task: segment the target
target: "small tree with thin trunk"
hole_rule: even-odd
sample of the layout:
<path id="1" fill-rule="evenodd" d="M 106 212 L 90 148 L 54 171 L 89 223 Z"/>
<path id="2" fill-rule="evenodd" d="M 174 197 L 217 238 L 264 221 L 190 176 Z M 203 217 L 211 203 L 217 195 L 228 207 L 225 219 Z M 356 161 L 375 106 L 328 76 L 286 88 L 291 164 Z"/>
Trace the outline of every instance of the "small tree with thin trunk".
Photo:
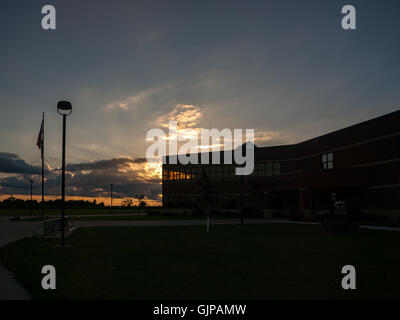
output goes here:
<path id="1" fill-rule="evenodd" d="M 211 184 L 208 176 L 206 172 L 204 166 L 201 175 L 199 175 L 197 180 L 199 184 L 201 191 L 199 202 L 199 207 L 206 213 L 207 219 L 207 233 L 210 229 L 211 217 L 211 212 L 217 208 L 218 202 L 218 196 Z"/>

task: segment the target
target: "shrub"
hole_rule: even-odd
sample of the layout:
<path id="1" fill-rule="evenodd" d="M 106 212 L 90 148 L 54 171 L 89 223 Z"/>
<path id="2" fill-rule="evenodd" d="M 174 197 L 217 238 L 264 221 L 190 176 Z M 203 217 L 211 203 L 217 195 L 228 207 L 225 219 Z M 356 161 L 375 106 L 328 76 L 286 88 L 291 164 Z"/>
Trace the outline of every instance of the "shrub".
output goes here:
<path id="1" fill-rule="evenodd" d="M 275 219 L 283 218 L 283 216 L 279 211 L 275 211 L 272 213 L 272 217 Z"/>
<path id="2" fill-rule="evenodd" d="M 244 217 L 253 218 L 263 218 L 264 216 L 263 212 L 259 209 L 255 207 L 244 207 L 243 211 L 244 215 Z"/>
<path id="3" fill-rule="evenodd" d="M 202 216 L 204 215 L 204 211 L 201 209 L 196 209 L 192 211 L 192 215 L 195 216 Z"/>
<path id="4" fill-rule="evenodd" d="M 354 221 L 360 221 L 365 219 L 365 216 L 362 210 L 358 209 L 359 208 L 350 207 L 349 209 L 348 207 L 347 213 L 350 219 Z"/>
<path id="5" fill-rule="evenodd" d="M 387 217 L 384 215 L 375 213 L 373 214 L 369 214 L 365 216 L 364 220 L 368 222 L 383 222 L 387 220 Z"/>
<path id="6" fill-rule="evenodd" d="M 289 209 L 289 213 L 288 211 L 289 216 L 292 220 L 299 221 L 304 219 L 304 215 L 303 212 L 296 208 Z"/>
<path id="7" fill-rule="evenodd" d="M 325 229 L 329 232 L 335 233 L 338 234 L 350 234 L 354 232 L 358 227 L 358 225 L 353 221 L 347 215 L 339 216 L 331 214 L 327 214 L 323 219 L 323 223 L 322 224 Z"/>

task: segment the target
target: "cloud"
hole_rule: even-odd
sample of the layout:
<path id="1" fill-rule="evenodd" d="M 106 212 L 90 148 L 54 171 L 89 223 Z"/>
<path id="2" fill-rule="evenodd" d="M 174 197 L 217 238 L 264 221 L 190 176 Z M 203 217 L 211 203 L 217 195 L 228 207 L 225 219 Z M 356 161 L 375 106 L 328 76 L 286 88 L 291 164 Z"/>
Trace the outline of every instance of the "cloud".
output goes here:
<path id="1" fill-rule="evenodd" d="M 166 128 L 169 126 L 169 121 L 177 121 L 178 129 L 182 129 L 193 128 L 197 126 L 199 122 L 203 115 L 199 107 L 194 105 L 177 104 L 174 109 L 166 114 L 161 116 L 156 119 L 156 125 Z"/>
<path id="2" fill-rule="evenodd" d="M 121 110 L 125 111 L 148 99 L 155 94 L 161 91 L 163 87 L 156 87 L 148 89 L 142 91 L 137 94 L 121 100 L 116 100 L 109 103 L 104 106 L 104 110 L 106 111 Z"/>
<path id="3" fill-rule="evenodd" d="M 201 129 L 200 124 L 203 119 L 204 110 L 202 110 L 198 105 L 178 104 L 170 111 L 158 117 L 155 121 L 156 125 L 165 129 L 169 128 L 169 121 L 177 121 L 177 125 L 178 133 L 181 139 L 189 139 L 197 137 L 200 137 Z M 254 144 L 261 146 L 276 144 L 281 144 L 287 141 L 294 140 L 286 134 L 279 131 L 255 130 L 254 135 Z M 210 143 L 205 146 L 198 146 L 196 150 L 201 151 L 207 150 L 211 147 L 219 147 L 223 148 L 224 145 L 221 140 L 221 143 L 213 144 Z M 167 132 L 164 137 L 165 140 L 176 139 L 177 134 L 173 133 Z M 225 141 L 228 145 L 231 144 L 233 149 L 233 138 Z M 178 148 L 185 143 L 182 141 L 178 141 Z M 245 128 L 236 128 L 243 130 L 243 134 L 245 134 Z M 243 137 L 244 139 L 249 137 Z"/>
<path id="4" fill-rule="evenodd" d="M 66 196 L 94 197 L 108 197 L 110 183 L 114 183 L 114 197 L 119 198 L 132 197 L 136 194 L 144 194 L 147 199 L 160 200 L 159 194 L 161 193 L 161 166 L 157 164 L 147 162 L 145 158 L 137 158 L 133 159 L 125 157 L 110 159 L 73 164 L 66 165 Z M 0 194 L 28 194 L 29 190 L 29 181 L 31 178 L 34 182 L 33 194 L 40 194 L 41 174 L 40 168 L 33 167 L 38 170 L 14 170 L 15 175 L 0 178 Z M 46 174 L 45 191 L 46 195 L 59 195 L 60 191 L 61 181 L 60 168 L 50 169 Z M 31 166 L 14 154 L 0 153 L 0 159 L 6 159 L 13 165 L 12 160 L 23 163 L 25 168 L 31 168 Z"/>
<path id="5" fill-rule="evenodd" d="M 1 190 L 5 190 L 9 189 L 16 190 L 20 190 L 25 189 L 26 191 L 29 187 L 30 189 L 30 182 L 20 178 L 13 176 L 15 177 L 10 177 L 4 178 L 0 180 L 0 184 Z"/>
<path id="6" fill-rule="evenodd" d="M 41 173 L 41 167 L 37 166 L 33 166 L 27 163 L 23 160 L 18 157 L 18 155 L 11 153 L 4 152 L 0 152 L 0 172 L 4 173 L 27 174 L 37 174 Z"/>
<path id="7" fill-rule="evenodd" d="M 128 167 L 133 164 L 138 164 L 147 162 L 146 158 L 141 158 L 131 159 L 127 157 L 120 157 L 122 158 L 117 158 L 106 160 L 93 161 L 89 162 L 73 164 L 68 164 L 65 169 L 72 172 L 76 172 L 84 170 L 102 170 L 112 168 L 121 168 Z"/>

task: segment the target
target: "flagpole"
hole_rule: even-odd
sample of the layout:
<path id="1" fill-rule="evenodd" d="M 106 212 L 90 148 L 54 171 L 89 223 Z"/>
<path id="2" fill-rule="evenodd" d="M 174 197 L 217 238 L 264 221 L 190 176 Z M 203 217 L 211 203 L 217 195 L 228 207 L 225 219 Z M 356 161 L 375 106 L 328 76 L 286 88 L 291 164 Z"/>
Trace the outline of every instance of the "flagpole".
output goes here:
<path id="1" fill-rule="evenodd" d="M 42 220 L 44 220 L 44 112 L 42 113 L 43 131 L 42 148 L 41 152 L 42 152 L 42 188 L 42 197 L 41 208 Z"/>

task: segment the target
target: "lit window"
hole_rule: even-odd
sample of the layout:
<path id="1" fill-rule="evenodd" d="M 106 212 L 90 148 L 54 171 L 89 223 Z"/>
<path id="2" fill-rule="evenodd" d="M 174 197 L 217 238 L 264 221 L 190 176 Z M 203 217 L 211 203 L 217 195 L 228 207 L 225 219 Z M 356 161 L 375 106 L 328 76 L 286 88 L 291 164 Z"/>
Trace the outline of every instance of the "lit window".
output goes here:
<path id="1" fill-rule="evenodd" d="M 322 163 L 323 169 L 332 169 L 333 167 L 333 153 L 322 154 Z"/>

